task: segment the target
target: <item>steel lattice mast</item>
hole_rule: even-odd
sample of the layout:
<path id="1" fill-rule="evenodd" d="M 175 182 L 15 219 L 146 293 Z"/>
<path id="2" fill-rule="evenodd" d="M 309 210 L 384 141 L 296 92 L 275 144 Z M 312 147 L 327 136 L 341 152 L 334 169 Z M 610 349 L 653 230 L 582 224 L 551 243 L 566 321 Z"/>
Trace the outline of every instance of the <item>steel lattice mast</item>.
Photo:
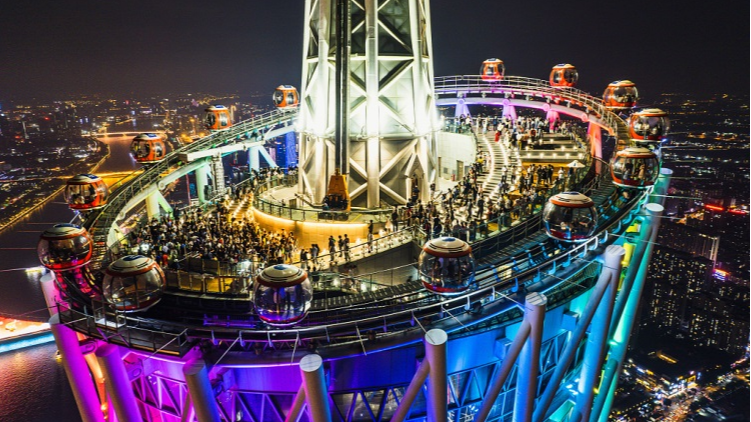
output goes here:
<path id="1" fill-rule="evenodd" d="M 430 36 L 430 15 L 429 2 L 425 0 L 306 0 L 305 19 L 300 127 L 300 191 L 320 202 L 325 194 L 326 184 L 337 167 L 346 175 L 353 204 L 373 208 L 384 202 L 404 204 L 409 198 L 413 184 L 417 184 L 422 196 L 427 196 L 429 183 L 434 179 L 435 164 L 433 132 L 436 113 L 433 86 L 432 44 Z"/>

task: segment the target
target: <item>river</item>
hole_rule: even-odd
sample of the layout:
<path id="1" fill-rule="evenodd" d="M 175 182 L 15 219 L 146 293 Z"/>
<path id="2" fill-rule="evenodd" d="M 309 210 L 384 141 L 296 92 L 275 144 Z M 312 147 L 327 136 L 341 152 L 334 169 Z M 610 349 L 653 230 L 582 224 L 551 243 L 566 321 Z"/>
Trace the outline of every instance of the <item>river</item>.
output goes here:
<path id="1" fill-rule="evenodd" d="M 0 354 L 0 422 L 81 422 L 62 363 L 54 357 L 56 349 L 53 343 Z M 61 193 L 43 206 L 0 233 L 0 308 L 0 312 L 18 315 L 28 313 L 37 317 L 44 316 L 45 301 L 38 283 L 41 273 L 25 273 L 25 268 L 40 266 L 36 253 L 36 246 L 41 232 L 56 223 L 72 221 L 74 215 L 63 201 Z M 109 137 L 102 140 L 110 146 L 110 156 L 96 172 L 129 172 L 141 167 L 129 156 L 130 137 Z M 128 122 L 129 130 L 148 130 L 149 121 L 142 125 L 139 120 L 138 128 L 133 128 L 132 122 Z"/>

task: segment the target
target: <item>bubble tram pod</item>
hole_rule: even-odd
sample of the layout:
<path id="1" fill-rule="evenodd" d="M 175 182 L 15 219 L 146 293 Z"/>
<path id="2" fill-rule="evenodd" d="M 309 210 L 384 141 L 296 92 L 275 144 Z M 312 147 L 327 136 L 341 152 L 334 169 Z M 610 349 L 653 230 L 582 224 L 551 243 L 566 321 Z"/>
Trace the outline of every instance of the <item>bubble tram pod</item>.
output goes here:
<path id="1" fill-rule="evenodd" d="M 299 98 L 297 89 L 291 85 L 279 85 L 276 89 L 272 97 L 272 99 L 276 107 L 281 110 L 297 107 L 299 104 Z"/>
<path id="2" fill-rule="evenodd" d="M 98 176 L 91 174 L 81 174 L 69 179 L 66 183 L 66 187 L 64 190 L 64 196 L 65 200 L 68 204 L 69 208 L 83 212 L 101 208 L 106 205 L 109 193 L 106 183 Z"/>
<path id="3" fill-rule="evenodd" d="M 603 104 L 608 108 L 614 110 L 631 108 L 635 106 L 638 99 L 638 91 L 635 84 L 629 80 L 620 80 L 610 83 L 603 93 Z"/>
<path id="4" fill-rule="evenodd" d="M 578 80 L 578 72 L 575 66 L 568 64 L 558 64 L 552 68 L 549 80 L 551 87 L 574 87 Z"/>
<path id="5" fill-rule="evenodd" d="M 654 185 L 660 170 L 660 163 L 656 154 L 648 149 L 637 147 L 629 147 L 614 154 L 610 164 L 611 174 L 614 184 L 622 187 L 639 188 L 645 188 Z"/>
<path id="6" fill-rule="evenodd" d="M 421 281 L 425 288 L 437 294 L 446 295 L 460 294 L 474 284 L 475 276 L 475 263 L 470 245 L 462 240 L 451 237 L 442 237 L 427 241 L 419 257 L 418 264 Z"/>
<path id="7" fill-rule="evenodd" d="M 166 155 L 166 145 L 160 136 L 154 133 L 141 133 L 132 140 L 131 147 L 131 153 L 136 160 L 140 163 L 146 164 L 160 162 Z"/>
<path id="8" fill-rule="evenodd" d="M 588 197 L 578 192 L 563 192 L 550 198 L 544 208 L 542 217 L 546 232 L 551 238 L 567 242 L 581 242 L 591 238 L 596 228 L 598 216 L 593 201 Z"/>
<path id="9" fill-rule="evenodd" d="M 255 280 L 253 303 L 258 317 L 264 322 L 273 326 L 288 326 L 300 322 L 306 315 L 311 306 L 313 295 L 313 290 L 306 271 L 292 265 L 280 264 L 265 268 Z"/>
<path id="10" fill-rule="evenodd" d="M 480 69 L 480 73 L 482 80 L 489 81 L 498 81 L 503 79 L 505 75 L 505 68 L 504 63 L 502 60 L 495 58 L 491 58 L 484 61 Z"/>
<path id="11" fill-rule="evenodd" d="M 638 142 L 659 142 L 668 134 L 670 123 L 666 112 L 660 109 L 654 108 L 637 111 L 629 117 L 629 133 L 632 140 Z"/>
<path id="12" fill-rule="evenodd" d="M 66 271 L 76 269 L 85 266 L 90 262 L 93 251 L 93 242 L 87 230 L 77 225 L 65 223 L 61 224 L 57 224 L 43 232 L 40 237 L 37 248 L 38 256 L 43 266 L 53 271 Z"/>
<path id="13" fill-rule="evenodd" d="M 212 131 L 217 131 L 226 129 L 232 126 L 232 124 L 229 111 L 225 105 L 213 105 L 205 109 L 204 122 L 206 128 Z"/>
<path id="14" fill-rule="evenodd" d="M 130 312 L 143 311 L 157 304 L 162 298 L 165 277 L 159 265 L 153 259 L 140 255 L 131 255 L 118 259 L 107 267 L 102 285 L 102 292 L 105 299 L 110 306 L 117 311 L 124 312 Z"/>

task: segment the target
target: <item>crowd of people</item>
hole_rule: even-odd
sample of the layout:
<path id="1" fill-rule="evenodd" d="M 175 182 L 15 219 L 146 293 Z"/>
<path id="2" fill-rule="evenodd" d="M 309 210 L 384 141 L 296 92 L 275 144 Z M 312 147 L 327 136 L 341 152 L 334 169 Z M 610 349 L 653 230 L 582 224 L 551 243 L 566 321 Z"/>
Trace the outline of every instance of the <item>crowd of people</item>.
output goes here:
<path id="1" fill-rule="evenodd" d="M 500 227 L 508 227 L 516 220 L 525 218 L 544 205 L 549 189 L 557 187 L 559 191 L 568 184 L 575 172 L 573 168 L 556 168 L 550 164 L 531 164 L 527 166 L 507 165 L 496 165 L 494 171 L 500 172 L 500 182 L 494 187 L 494 191 L 484 192 L 482 185 L 477 179 L 485 172 L 488 159 L 487 152 L 477 151 L 477 159 L 468 172 L 455 186 L 442 191 L 431 190 L 430 200 L 426 203 L 414 198 L 405 206 L 395 207 L 390 220 L 386 224 L 386 229 L 397 229 L 404 226 L 419 227 L 431 237 L 452 236 L 470 242 L 487 235 L 491 230 L 489 224 L 494 224 Z M 551 122 L 537 117 L 520 117 L 514 121 L 506 117 L 480 117 L 473 119 L 467 116 L 461 116 L 455 120 L 461 131 L 474 129 L 479 133 L 496 130 L 495 140 L 503 142 L 510 148 L 524 148 L 522 141 L 542 143 L 544 131 L 552 133 L 569 133 L 577 128 L 559 120 Z"/>
<path id="2" fill-rule="evenodd" d="M 129 235 L 130 245 L 138 248 L 138 253 L 149 255 L 165 268 L 183 269 L 186 258 L 191 257 L 222 262 L 235 272 L 247 271 L 254 272 L 276 263 L 296 263 L 313 272 L 352 261 L 353 239 L 346 234 L 337 238 L 329 237 L 326 250 L 317 244 L 302 248 L 292 232 L 265 230 L 247 215 L 233 217 L 230 208 L 233 201 L 251 200 L 256 189 L 265 182 L 273 179 L 294 176 L 297 169 L 264 168 L 233 176 L 234 180 L 246 178 L 244 182 L 228 188 L 227 195 L 210 210 L 196 208 L 152 219 L 134 228 Z M 465 176 L 450 188 L 439 190 L 432 183 L 428 201 L 421 201 L 419 189 L 414 190 L 407 205 L 394 207 L 390 216 L 382 223 L 386 234 L 407 228 L 420 229 L 429 237 L 452 236 L 471 242 L 487 235 L 494 230 L 509 226 L 516 220 L 525 218 L 544 205 L 547 190 L 560 185 L 570 173 L 546 164 L 532 164 L 520 168 L 514 165 L 496 166 L 495 171 L 501 171 L 501 180 L 495 188 L 497 195 L 483 190 L 481 176 L 486 172 L 489 159 L 487 152 L 478 151 L 476 161 Z M 486 118 L 482 124 L 496 124 L 495 129 L 505 134 L 514 134 L 513 126 L 525 131 L 540 127 L 543 123 L 542 119 L 520 118 L 514 126 L 504 118 Z M 362 246 L 364 252 L 372 252 L 377 233 L 371 220 L 366 239 Z"/>
<path id="3" fill-rule="evenodd" d="M 522 219 L 532 214 L 534 210 L 543 206 L 547 189 L 559 185 L 563 179 L 563 172 L 559 170 L 557 178 L 553 166 L 533 164 L 518 171 L 514 166 L 501 166 L 501 180 L 496 188 L 499 192 L 495 197 L 484 191 L 481 183 L 478 179 L 485 170 L 483 157 L 478 153 L 478 160 L 470 168 L 468 174 L 453 187 L 440 191 L 431 192 L 430 200 L 426 202 L 419 200 L 411 201 L 404 206 L 394 207 L 390 220 L 385 225 L 388 232 L 405 227 L 418 227 L 431 237 L 446 236 L 453 236 L 469 242 L 488 235 L 491 230 L 489 224 L 507 227 L 515 220 Z"/>

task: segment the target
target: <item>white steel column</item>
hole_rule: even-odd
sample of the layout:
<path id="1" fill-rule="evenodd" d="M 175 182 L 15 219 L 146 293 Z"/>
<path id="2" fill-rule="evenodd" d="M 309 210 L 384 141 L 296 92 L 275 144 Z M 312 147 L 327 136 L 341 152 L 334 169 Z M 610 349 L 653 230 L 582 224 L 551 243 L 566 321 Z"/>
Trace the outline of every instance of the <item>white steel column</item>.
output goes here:
<path id="1" fill-rule="evenodd" d="M 106 392 L 112 402 L 118 421 L 137 421 L 141 419 L 140 413 L 131 384 L 120 356 L 118 347 L 112 344 L 104 344 L 97 349 L 96 356 L 100 366 L 103 370 L 104 374 Z"/>
<path id="2" fill-rule="evenodd" d="M 391 419 L 391 422 L 401 422 L 405 419 L 412 404 L 419 391 L 423 388 L 425 381 L 428 376 L 427 413 L 427 422 L 447 422 L 447 396 L 448 392 L 446 358 L 446 346 L 448 339 L 447 333 L 440 329 L 431 329 L 424 336 L 425 356 L 405 392 L 399 405 Z"/>
<path id="3" fill-rule="evenodd" d="M 500 393 L 513 366 L 517 362 L 517 358 L 522 349 L 525 344 L 531 330 L 530 324 L 525 315 L 525 319 L 523 320 L 519 329 L 512 343 L 503 359 L 498 375 L 493 382 L 484 398 L 482 406 L 475 416 L 474 422 L 484 422 L 487 418 L 497 398 Z"/>
<path id="4" fill-rule="evenodd" d="M 586 342 L 584 358 L 580 374 L 580 381 L 578 387 L 579 393 L 576 398 L 575 414 L 580 415 L 579 419 L 586 421 L 590 414 L 594 396 L 600 376 L 609 338 L 610 324 L 621 271 L 621 263 L 626 250 L 621 246 L 611 245 L 606 248 L 604 256 L 605 260 L 604 266 L 611 271 L 611 276 L 602 299 L 595 313 Z"/>
<path id="5" fill-rule="evenodd" d="M 101 409 L 101 405 L 90 373 L 79 345 L 77 333 L 60 322 L 60 314 L 56 314 L 50 318 L 49 323 L 68 379 L 80 414 L 83 422 L 104 422 L 104 417 Z"/>
<path id="6" fill-rule="evenodd" d="M 205 165 L 200 167 L 195 170 L 195 182 L 197 195 L 200 203 L 205 203 L 208 199 L 205 194 L 204 190 L 206 185 L 208 185 L 208 171 Z"/>
<path id="7" fill-rule="evenodd" d="M 432 329 L 427 332 L 425 336 L 426 358 L 429 364 L 427 418 L 428 422 L 447 422 L 447 394 L 448 389 L 447 380 L 446 347 L 448 336 L 445 331 L 438 329 Z"/>
<path id="8" fill-rule="evenodd" d="M 366 18 L 365 17 L 366 32 L 366 94 L 367 98 L 366 109 L 366 132 L 367 138 L 366 143 L 367 201 L 367 207 L 371 208 L 378 207 L 380 203 L 380 189 L 379 182 L 380 160 L 379 117 L 379 108 L 378 95 L 379 91 L 378 58 L 378 40 L 377 36 L 378 28 L 377 13 L 367 13 L 368 10 L 373 11 L 377 10 L 377 0 L 365 0 Z"/>
<path id="9" fill-rule="evenodd" d="M 57 315 L 57 304 L 60 300 L 59 293 L 55 284 L 56 273 L 49 271 L 40 277 L 40 282 L 46 305 L 51 316 Z"/>
<path id="10" fill-rule="evenodd" d="M 305 395 L 308 405 L 309 418 L 314 422 L 330 422 L 332 418 L 329 404 L 328 389 L 324 378 L 323 361 L 319 354 L 311 354 L 303 357 L 300 362 L 300 368 L 303 379 Z"/>
<path id="11" fill-rule="evenodd" d="M 547 412 L 559 388 L 565 374 L 569 367 L 591 321 L 599 305 L 610 282 L 611 277 L 616 277 L 620 272 L 620 261 L 617 270 L 612 267 L 604 266 L 597 282 L 590 296 L 579 321 L 576 326 L 566 346 L 559 359 L 556 368 L 538 402 L 534 412 L 533 419 L 536 422 L 542 422 L 545 418 Z M 606 250 L 605 254 L 614 253 L 619 256 L 621 255 L 617 246 L 611 245 Z M 606 257 L 604 262 L 613 262 Z"/>
<path id="12" fill-rule="evenodd" d="M 215 397 L 208 377 L 208 373 L 204 361 L 199 359 L 192 359 L 184 365 L 183 370 L 189 393 L 195 412 L 197 418 L 199 422 L 219 422 L 221 421 L 217 407 Z M 183 411 L 188 412 L 187 408 Z"/>
<path id="13" fill-rule="evenodd" d="M 218 195 L 224 193 L 225 189 L 224 167 L 221 155 L 218 155 L 211 158 L 212 168 L 212 173 L 214 176 L 215 193 Z"/>
<path id="14" fill-rule="evenodd" d="M 146 209 L 149 220 L 153 218 L 158 218 L 160 215 L 159 201 L 158 194 L 158 190 L 149 195 L 146 199 Z"/>
<path id="15" fill-rule="evenodd" d="M 525 321 L 529 322 L 530 331 L 529 336 L 519 358 L 517 374 L 517 386 L 513 418 L 513 422 L 527 422 L 531 421 L 538 384 L 540 353 L 542 339 L 544 318 L 546 309 L 547 298 L 542 294 L 534 292 L 527 295 L 525 303 Z"/>

